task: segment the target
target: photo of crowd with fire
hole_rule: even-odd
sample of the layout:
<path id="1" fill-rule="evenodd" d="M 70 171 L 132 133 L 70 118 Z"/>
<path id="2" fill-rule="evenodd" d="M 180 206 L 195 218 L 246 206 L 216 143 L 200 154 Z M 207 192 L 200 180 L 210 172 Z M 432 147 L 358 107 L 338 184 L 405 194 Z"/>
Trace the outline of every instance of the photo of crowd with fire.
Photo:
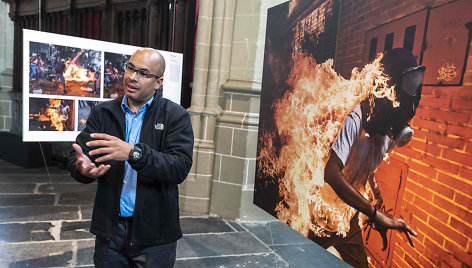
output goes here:
<path id="1" fill-rule="evenodd" d="M 74 110 L 75 112 L 74 100 L 65 100 L 49 98 L 30 98 L 29 105 L 29 131 L 74 131 Z"/>
<path id="2" fill-rule="evenodd" d="M 87 97 L 100 97 L 100 77 L 101 51 L 49 44 L 48 43 L 30 42 L 29 59 L 30 64 L 29 73 L 29 85 L 30 93 L 35 94 L 60 95 Z"/>
<path id="3" fill-rule="evenodd" d="M 130 55 L 105 52 L 104 59 L 104 93 L 103 98 L 109 98 L 114 99 L 122 95 L 124 91 L 123 86 L 124 64 L 130 59 Z"/>

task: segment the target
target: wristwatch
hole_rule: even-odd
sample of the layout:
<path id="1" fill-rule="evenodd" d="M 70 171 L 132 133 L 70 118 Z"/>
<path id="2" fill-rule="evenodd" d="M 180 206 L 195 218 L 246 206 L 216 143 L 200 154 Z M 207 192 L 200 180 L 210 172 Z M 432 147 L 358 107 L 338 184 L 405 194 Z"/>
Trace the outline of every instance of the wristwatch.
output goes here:
<path id="1" fill-rule="evenodd" d="M 135 144 L 133 148 L 131 150 L 129 154 L 129 158 L 128 162 L 132 163 L 137 161 L 141 158 L 143 154 L 143 150 L 141 145 L 139 144 Z"/>

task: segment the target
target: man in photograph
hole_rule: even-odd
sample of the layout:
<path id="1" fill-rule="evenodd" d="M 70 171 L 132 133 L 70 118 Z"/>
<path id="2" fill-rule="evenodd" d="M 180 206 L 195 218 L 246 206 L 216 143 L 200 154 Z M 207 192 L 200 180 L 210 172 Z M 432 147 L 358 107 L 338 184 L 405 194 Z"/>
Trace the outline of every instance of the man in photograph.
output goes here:
<path id="1" fill-rule="evenodd" d="M 96 105 L 93 109 L 86 123 L 86 127 L 78 136 L 69 157 L 68 167 L 73 178 L 82 183 L 98 182 L 90 232 L 96 235 L 94 262 L 96 267 L 172 267 L 176 257 L 176 241 L 183 236 L 179 223 L 178 186 L 186 177 L 191 168 L 194 138 L 189 113 L 181 106 L 161 97 L 159 93 L 162 87 L 165 62 L 161 54 L 156 50 L 149 48 L 136 50 L 126 65 L 123 82 L 125 95 L 117 99 Z"/>
<path id="2" fill-rule="evenodd" d="M 63 86 L 63 94 L 67 96 L 67 92 L 65 82 L 65 78 L 63 74 L 66 68 L 65 63 L 64 64 L 65 60 L 62 58 L 60 59 L 58 59 L 54 65 L 55 75 L 56 88 L 58 91 L 59 87 L 59 83 L 61 83 Z"/>
<path id="3" fill-rule="evenodd" d="M 386 53 L 381 62 L 384 68 L 384 73 L 390 77 L 389 83 L 395 86 L 396 97 L 399 102 L 399 107 L 394 107 L 392 101 L 386 98 L 376 98 L 373 104 L 367 99 L 361 102 L 347 117 L 332 148 L 325 168 L 324 179 L 341 200 L 358 211 L 369 217 L 369 222 L 381 236 L 383 240 L 383 251 L 388 247 L 387 230 L 394 229 L 404 233 L 410 244 L 414 246 L 412 237 L 417 235 L 405 221 L 383 211 L 366 199 L 359 191 L 369 180 L 374 181 L 374 172 L 383 160 L 386 153 L 392 151 L 395 146 L 403 146 L 409 142 L 413 135 L 413 130 L 408 126 L 408 122 L 413 118 L 421 97 L 421 89 L 425 67 L 417 65 L 416 60 L 411 52 L 402 48 L 397 48 Z M 308 237 L 325 248 L 334 247 L 338 252 L 343 260 L 355 267 L 367 267 L 368 263 L 357 212 L 351 219 L 349 229 L 345 237 L 337 232 L 340 230 L 325 230 L 322 235 L 310 232 Z M 324 223 L 315 223 L 319 226 L 324 226 Z"/>

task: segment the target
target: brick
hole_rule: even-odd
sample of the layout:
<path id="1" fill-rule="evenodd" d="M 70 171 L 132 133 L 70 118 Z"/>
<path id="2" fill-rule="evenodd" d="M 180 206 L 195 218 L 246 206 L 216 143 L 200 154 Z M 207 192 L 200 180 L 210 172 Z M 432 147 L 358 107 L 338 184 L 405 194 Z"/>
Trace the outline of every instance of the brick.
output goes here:
<path id="1" fill-rule="evenodd" d="M 465 195 L 461 193 L 456 193 L 454 200 L 457 204 L 462 206 L 469 210 L 472 210 L 472 199 L 468 196 Z M 468 194 L 470 194 L 469 192 Z"/>
<path id="2" fill-rule="evenodd" d="M 452 149 L 463 149 L 465 144 L 464 140 L 460 138 L 453 138 L 448 136 L 433 134 L 435 133 L 428 133 L 427 138 L 428 141 L 432 143 L 443 145 L 448 147 Z"/>
<path id="3" fill-rule="evenodd" d="M 435 156 L 425 155 L 423 159 L 423 161 L 427 164 L 429 164 L 434 167 L 438 169 L 446 171 L 453 174 L 458 174 L 459 170 L 459 165 L 436 157 Z"/>
<path id="4" fill-rule="evenodd" d="M 464 86 L 458 87 L 460 86 L 456 87 L 439 87 L 438 86 L 437 91 L 440 97 L 444 98 L 448 98 L 453 97 L 451 98 L 468 99 L 472 99 L 472 87 L 470 86 Z"/>
<path id="5" fill-rule="evenodd" d="M 430 260 L 422 256 L 422 257 L 419 258 L 419 264 L 422 266 L 420 267 L 434 268 L 439 266 L 437 264 L 433 264 Z"/>
<path id="6" fill-rule="evenodd" d="M 431 155 L 440 156 L 443 149 L 443 148 L 440 147 L 431 143 L 426 143 L 426 150 L 425 152 Z"/>
<path id="7" fill-rule="evenodd" d="M 450 215 L 448 210 L 442 210 L 439 208 L 435 206 L 430 206 L 430 210 L 428 212 L 430 215 L 430 217 L 433 217 L 439 220 L 444 222 L 448 222 Z"/>
<path id="8" fill-rule="evenodd" d="M 466 234 L 472 234 L 472 227 L 463 222 L 462 220 L 457 218 L 453 216 L 452 218 L 451 216 L 450 224 L 451 228 L 455 229 L 456 230 L 461 233 Z"/>
<path id="9" fill-rule="evenodd" d="M 432 117 L 431 116 L 431 111 L 433 110 L 429 107 L 427 107 L 419 106 L 419 107 L 416 111 L 415 117 L 423 118 L 423 119 Z"/>
<path id="10" fill-rule="evenodd" d="M 441 229 L 435 230 L 428 226 L 428 224 L 422 224 L 422 225 L 417 227 L 417 231 L 420 232 L 424 233 L 424 235 L 438 244 L 441 245 L 444 243 L 444 237 L 443 237 Z"/>
<path id="11" fill-rule="evenodd" d="M 459 111 L 463 110 L 468 111 L 472 111 L 472 100 L 454 99 L 452 101 L 451 108 L 454 110 Z"/>
<path id="12" fill-rule="evenodd" d="M 415 204 L 421 203 L 422 201 L 421 200 L 423 200 L 431 201 L 433 197 L 433 193 L 426 189 L 426 190 L 422 188 L 424 187 L 412 183 L 407 185 L 409 186 L 404 187 L 416 195 L 413 202 Z M 424 207 L 421 207 L 426 211 L 428 210 Z M 420 200 L 418 202 L 417 199 L 418 199 L 422 199 Z"/>
<path id="13" fill-rule="evenodd" d="M 440 98 L 424 96 L 421 100 L 420 102 L 422 106 L 428 107 L 439 108 L 449 108 L 450 106 L 451 100 L 447 98 Z"/>
<path id="14" fill-rule="evenodd" d="M 466 152 L 472 155 L 472 142 L 468 141 L 467 140 L 465 148 L 465 152 Z"/>
<path id="15" fill-rule="evenodd" d="M 428 218 L 428 214 L 422 210 L 421 209 L 421 208 L 415 205 L 407 204 L 406 207 L 406 212 L 412 213 L 410 214 L 413 215 L 419 219 L 424 222 L 427 222 Z M 411 218 L 410 216 L 409 218 Z"/>
<path id="16" fill-rule="evenodd" d="M 407 254 L 405 254 L 404 259 L 406 263 L 409 263 L 407 264 L 411 267 L 419 267 L 417 268 L 421 267 L 418 263 Z"/>
<path id="17" fill-rule="evenodd" d="M 431 118 L 437 120 L 450 123 L 457 123 L 464 124 L 468 123 L 470 118 L 470 114 L 466 113 L 454 112 L 438 110 L 432 110 L 431 113 Z"/>
<path id="18" fill-rule="evenodd" d="M 453 161 L 459 163 L 463 165 L 470 166 L 472 167 L 472 155 L 466 154 L 445 148 L 443 151 L 443 158 L 445 158 L 451 161 Z"/>
<path id="19" fill-rule="evenodd" d="M 414 134 L 413 139 L 424 140 L 427 138 L 427 133 L 428 135 L 429 131 L 427 131 L 420 129 L 417 127 L 415 127 L 412 123 L 411 126 L 412 126 L 414 130 Z"/>
<path id="20" fill-rule="evenodd" d="M 420 140 L 412 139 L 407 146 L 418 150 L 421 151 L 425 152 L 426 150 L 426 142 Z"/>
<path id="21" fill-rule="evenodd" d="M 459 176 L 469 181 L 472 181 L 472 170 L 469 169 L 465 167 L 461 167 L 459 174 Z"/>
<path id="22" fill-rule="evenodd" d="M 426 96 L 435 96 L 434 93 L 434 87 L 430 86 L 423 86 L 422 89 L 421 95 L 423 99 Z M 420 106 L 421 108 L 421 105 Z"/>
<path id="23" fill-rule="evenodd" d="M 424 164 L 425 163 L 419 163 L 415 161 L 411 161 L 411 159 L 408 163 L 410 170 L 412 170 L 425 176 L 429 178 L 436 178 L 437 171 L 433 168 Z"/>
<path id="24" fill-rule="evenodd" d="M 472 264 L 472 254 L 465 252 L 464 249 L 461 248 L 456 245 L 450 241 L 446 239 L 444 248 L 449 251 L 460 261 L 464 263 L 469 265 Z"/>
<path id="25" fill-rule="evenodd" d="M 472 129 L 471 127 L 467 127 L 454 125 L 448 125 L 446 130 L 446 134 L 449 134 L 459 136 L 465 138 L 463 139 L 468 139 L 472 138 Z"/>
<path id="26" fill-rule="evenodd" d="M 413 202 L 414 196 L 414 194 L 409 191 L 404 191 L 403 198 L 403 200 L 407 202 L 408 203 Z"/>
<path id="27" fill-rule="evenodd" d="M 447 238 L 453 241 L 463 247 L 466 248 L 468 243 L 468 238 L 462 234 L 455 230 L 451 228 L 447 225 L 433 218 L 429 218 L 429 223 L 432 228 L 434 228 L 440 232 Z M 437 243 L 440 244 L 442 243 Z"/>
<path id="28" fill-rule="evenodd" d="M 427 178 L 423 176 L 419 176 L 418 181 L 421 184 L 426 188 L 431 190 L 435 192 L 440 195 L 444 196 L 450 199 L 453 199 L 454 195 L 454 189 L 451 188 L 442 184 L 438 183 L 438 181 Z"/>
<path id="29" fill-rule="evenodd" d="M 424 156 L 424 152 L 422 152 L 414 150 L 409 146 L 405 146 L 403 147 L 395 148 L 395 153 L 397 153 L 404 156 L 420 160 L 422 160 Z"/>
<path id="30" fill-rule="evenodd" d="M 438 175 L 437 180 L 442 183 L 456 189 L 458 191 L 465 193 L 472 193 L 472 184 L 471 184 L 461 180 L 445 174 L 439 171 Z"/>
<path id="31" fill-rule="evenodd" d="M 426 247 L 429 251 L 433 252 L 438 255 L 443 254 L 445 250 L 440 246 L 439 246 L 430 239 L 426 237 L 425 240 L 425 249 Z M 447 242 L 447 240 L 444 241 Z"/>
<path id="32" fill-rule="evenodd" d="M 433 203 L 438 206 L 447 210 L 450 214 L 454 215 L 459 218 L 461 218 L 472 224 L 472 213 L 456 205 L 450 201 L 443 198 L 439 196 L 434 196 L 433 199 Z"/>
<path id="33" fill-rule="evenodd" d="M 403 256 L 401 257 L 396 254 L 394 254 L 392 261 L 395 265 L 397 267 L 407 267 L 410 265 L 407 263 L 403 260 Z M 397 248 L 399 247 L 395 247 L 395 249 Z"/>
<path id="34" fill-rule="evenodd" d="M 410 125 L 418 127 L 425 130 L 429 130 L 441 133 L 443 133 L 446 131 L 447 125 L 444 123 L 428 120 L 423 119 L 419 118 L 415 118 Z"/>

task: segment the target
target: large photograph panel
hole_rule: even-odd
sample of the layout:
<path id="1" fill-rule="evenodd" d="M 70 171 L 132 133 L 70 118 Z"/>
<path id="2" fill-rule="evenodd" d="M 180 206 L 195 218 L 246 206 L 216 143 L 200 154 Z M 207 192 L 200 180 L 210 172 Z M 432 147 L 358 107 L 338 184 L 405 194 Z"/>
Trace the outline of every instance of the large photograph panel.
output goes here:
<path id="1" fill-rule="evenodd" d="M 413 267 L 451 265 L 471 265 L 468 254 L 472 239 L 464 228 L 472 226 L 471 201 L 472 177 L 471 152 L 472 48 L 472 12 L 472 2 L 467 0 L 436 2 L 427 8 L 421 5 L 403 5 L 382 1 L 313 1 L 297 0 L 268 9 L 263 71 L 254 199 L 255 204 L 355 267 Z"/>
<path id="2" fill-rule="evenodd" d="M 30 41 L 29 74 L 29 86 L 31 94 L 40 94 L 89 97 L 100 97 L 100 84 L 101 56 L 101 51 L 43 43 Z"/>
<path id="3" fill-rule="evenodd" d="M 23 29 L 23 129 L 23 141 L 74 141 L 79 132 L 85 128 L 87 119 L 92 107 L 99 103 L 118 98 L 124 94 L 123 87 L 124 64 L 139 47 L 76 37 Z M 178 53 L 159 50 L 165 61 L 167 68 L 164 73 L 164 79 L 161 91 L 162 96 L 176 103 L 180 103 L 183 56 Z M 57 125 L 51 125 L 51 118 L 46 118 L 46 105 L 55 106 L 47 101 L 49 99 L 53 100 L 60 99 L 62 103 L 71 109 L 71 115 L 64 119 L 66 115 L 58 114 L 61 122 Z M 63 131 L 58 131 L 61 126 Z"/>

